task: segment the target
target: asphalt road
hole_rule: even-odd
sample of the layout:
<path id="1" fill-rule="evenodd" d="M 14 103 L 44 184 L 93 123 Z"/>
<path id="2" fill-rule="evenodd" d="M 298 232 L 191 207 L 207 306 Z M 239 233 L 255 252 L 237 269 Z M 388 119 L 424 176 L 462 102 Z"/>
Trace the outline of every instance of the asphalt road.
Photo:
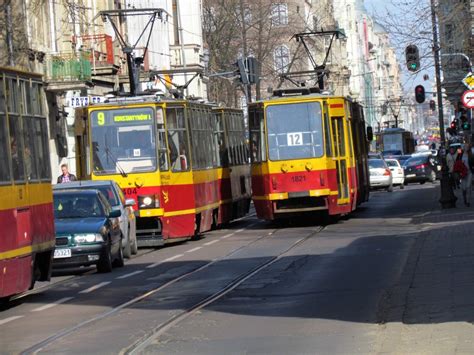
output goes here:
<path id="1" fill-rule="evenodd" d="M 252 215 L 223 229 L 207 233 L 203 239 L 154 250 L 143 250 L 123 267 L 108 274 L 98 274 L 92 270 L 82 274 L 56 276 L 50 284 L 42 284 L 32 292 L 14 301 L 9 308 L 0 311 L 0 353 L 136 353 L 260 354 L 265 353 L 375 353 L 380 345 L 380 324 L 383 320 L 386 291 L 398 280 L 418 234 L 424 228 L 417 220 L 433 208 L 433 194 L 437 193 L 438 185 L 412 185 L 404 190 L 372 193 L 370 202 L 349 217 L 327 226 L 319 226 L 317 221 L 297 221 L 283 226 L 260 221 Z"/>

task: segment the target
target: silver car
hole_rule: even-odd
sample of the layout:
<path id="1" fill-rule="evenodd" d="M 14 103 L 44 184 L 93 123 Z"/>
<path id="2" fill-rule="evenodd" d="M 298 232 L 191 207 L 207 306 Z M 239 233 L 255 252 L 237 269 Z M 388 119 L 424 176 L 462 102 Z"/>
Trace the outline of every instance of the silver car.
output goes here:
<path id="1" fill-rule="evenodd" d="M 370 188 L 385 188 L 389 192 L 393 192 L 393 179 L 392 174 L 389 168 L 386 163 L 383 159 L 369 159 L 368 161 L 370 176 Z"/>

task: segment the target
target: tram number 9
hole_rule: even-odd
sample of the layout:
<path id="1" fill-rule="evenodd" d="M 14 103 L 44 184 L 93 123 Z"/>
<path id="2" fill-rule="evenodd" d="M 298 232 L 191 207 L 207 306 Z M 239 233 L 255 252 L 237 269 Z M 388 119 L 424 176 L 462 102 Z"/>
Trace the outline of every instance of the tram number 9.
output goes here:
<path id="1" fill-rule="evenodd" d="M 97 123 L 99 126 L 103 126 L 105 123 L 105 116 L 104 112 L 98 112 L 97 117 Z"/>
<path id="2" fill-rule="evenodd" d="M 137 189 L 135 188 L 124 188 L 123 190 L 124 194 L 128 196 L 132 195 L 136 195 L 137 193 Z"/>
<path id="3" fill-rule="evenodd" d="M 292 133 L 287 133 L 287 145 L 290 146 L 299 146 L 303 145 L 303 133 L 301 132 L 290 132 Z"/>

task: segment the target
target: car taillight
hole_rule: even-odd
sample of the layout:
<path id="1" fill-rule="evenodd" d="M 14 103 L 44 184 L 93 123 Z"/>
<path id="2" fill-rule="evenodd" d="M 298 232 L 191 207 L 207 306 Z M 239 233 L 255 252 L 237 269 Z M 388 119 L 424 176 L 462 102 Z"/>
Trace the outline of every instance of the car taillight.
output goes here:
<path id="1" fill-rule="evenodd" d="M 415 169 L 423 169 L 427 167 L 427 164 L 423 164 L 415 166 Z"/>
<path id="2" fill-rule="evenodd" d="M 382 175 L 387 176 L 391 175 L 391 173 L 390 169 L 386 168 L 385 171 L 386 172 Z"/>

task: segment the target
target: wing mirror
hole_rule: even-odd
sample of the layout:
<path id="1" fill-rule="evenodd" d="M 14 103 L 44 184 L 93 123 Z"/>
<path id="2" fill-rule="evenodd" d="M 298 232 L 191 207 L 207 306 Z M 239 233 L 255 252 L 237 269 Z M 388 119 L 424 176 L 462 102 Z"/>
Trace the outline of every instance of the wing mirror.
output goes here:
<path id="1" fill-rule="evenodd" d="M 367 130 L 366 128 L 367 133 L 367 137 L 368 141 L 372 142 L 374 137 L 373 132 L 373 128 L 371 126 L 367 126 Z"/>
<path id="2" fill-rule="evenodd" d="M 111 218 L 117 218 L 121 216 L 121 212 L 118 208 L 117 210 L 114 210 L 110 212 L 108 217 Z"/>
<path id="3" fill-rule="evenodd" d="M 125 205 L 126 207 L 130 207 L 135 205 L 135 200 L 133 199 L 126 199 L 125 201 Z"/>

